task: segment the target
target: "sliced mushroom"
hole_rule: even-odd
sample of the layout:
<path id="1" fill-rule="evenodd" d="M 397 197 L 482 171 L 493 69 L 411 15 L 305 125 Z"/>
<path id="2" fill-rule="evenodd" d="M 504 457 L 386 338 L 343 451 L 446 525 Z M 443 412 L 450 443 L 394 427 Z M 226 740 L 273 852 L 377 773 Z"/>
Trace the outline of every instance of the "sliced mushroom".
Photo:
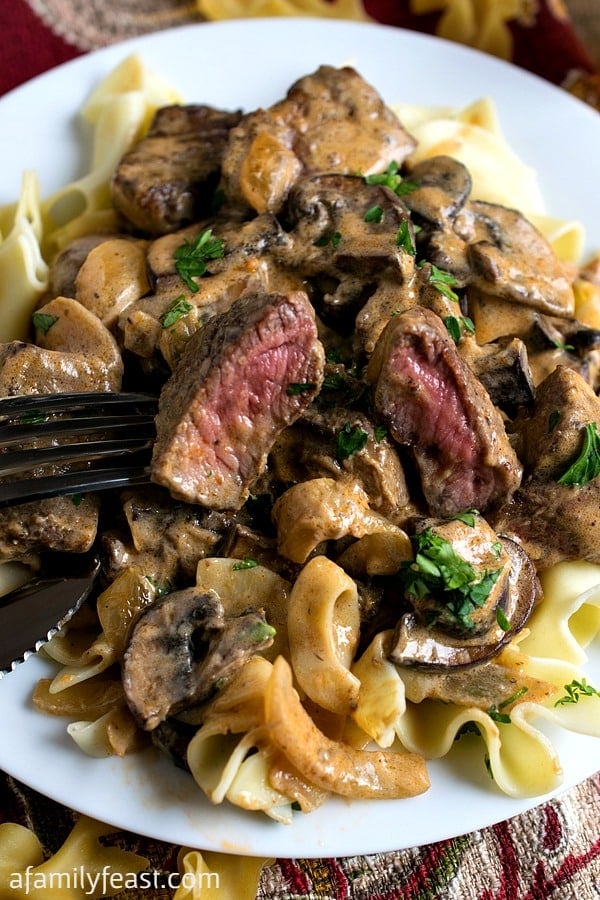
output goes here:
<path id="1" fill-rule="evenodd" d="M 473 338 L 467 337 L 461 341 L 458 348 L 459 352 L 486 389 L 493 403 L 511 418 L 515 416 L 520 407 L 529 407 L 535 398 L 535 390 L 532 373 L 529 364 L 526 345 L 518 338 L 506 338 L 480 347 Z"/>
<path id="2" fill-rule="evenodd" d="M 444 227 L 457 213 L 468 199 L 472 186 L 472 180 L 468 170 L 461 162 L 449 156 L 441 155 L 422 160 L 409 170 L 408 180 L 416 184 L 416 188 L 405 195 L 404 200 L 409 209 L 420 218 L 440 228 Z"/>
<path id="3" fill-rule="evenodd" d="M 389 657 L 396 664 L 402 666 L 414 666 L 434 671 L 475 665 L 496 655 L 526 623 L 540 595 L 540 588 L 533 564 L 519 545 L 505 537 L 499 537 L 502 547 L 510 560 L 510 569 L 501 595 L 495 599 L 493 624 L 483 633 L 478 633 L 470 637 L 452 635 L 435 627 L 429 627 L 416 612 L 407 612 L 402 616 L 395 630 Z M 501 627 L 495 613 L 499 609 L 503 615 L 499 617 L 505 626 Z"/>
<path id="4" fill-rule="evenodd" d="M 452 273 L 460 284 L 471 284 L 486 295 L 521 304 L 549 315 L 571 318 L 574 313 L 575 300 L 569 268 L 559 260 L 546 238 L 518 211 L 484 201 L 468 201 L 453 219 L 452 226 L 434 232 L 429 243 L 428 258 L 437 266 Z"/>
<path id="5" fill-rule="evenodd" d="M 143 612 L 134 627 L 123 663 L 123 684 L 128 704 L 138 724 L 147 731 L 152 731 L 171 714 L 206 699 L 252 656 L 271 645 L 275 630 L 266 623 L 263 611 L 251 611 L 246 614 L 226 619 L 221 601 L 215 591 L 202 592 L 193 587 L 170 594 Z"/>

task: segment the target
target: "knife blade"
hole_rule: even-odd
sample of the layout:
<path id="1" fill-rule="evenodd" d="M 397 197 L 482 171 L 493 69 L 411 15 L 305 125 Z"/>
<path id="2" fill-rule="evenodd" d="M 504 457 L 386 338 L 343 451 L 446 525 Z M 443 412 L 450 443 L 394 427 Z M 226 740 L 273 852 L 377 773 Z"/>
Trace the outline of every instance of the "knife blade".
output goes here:
<path id="1" fill-rule="evenodd" d="M 85 559 L 82 570 L 66 575 L 49 575 L 35 578 L 0 598 L 0 678 L 14 670 L 17 666 L 38 650 L 68 622 L 89 595 L 100 567 L 99 560 L 95 556 Z M 73 567 L 73 557 L 70 562 Z"/>

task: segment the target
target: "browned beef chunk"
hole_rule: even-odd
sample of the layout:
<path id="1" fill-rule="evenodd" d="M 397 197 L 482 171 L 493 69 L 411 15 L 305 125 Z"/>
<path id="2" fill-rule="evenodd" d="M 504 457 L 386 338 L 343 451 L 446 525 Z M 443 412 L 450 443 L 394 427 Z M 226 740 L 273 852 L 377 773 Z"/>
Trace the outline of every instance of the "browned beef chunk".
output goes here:
<path id="1" fill-rule="evenodd" d="M 228 112 L 200 105 L 166 107 L 158 110 L 147 134 L 136 146 L 123 157 L 114 174 L 111 183 L 111 196 L 115 208 L 137 228 L 149 234 L 162 234 L 170 232 L 200 218 L 209 208 L 219 174 L 221 159 L 229 129 L 240 120 L 240 113 Z"/>
<path id="2" fill-rule="evenodd" d="M 500 413 L 493 405 L 486 391 L 459 355 L 455 346 L 440 318 L 427 309 L 412 308 L 391 319 L 377 344 L 368 371 L 369 380 L 376 382 L 374 400 L 377 412 L 388 426 L 395 440 L 411 448 L 420 473 L 424 496 L 433 515 L 447 516 L 469 508 L 484 509 L 514 491 L 520 482 L 521 466 L 509 442 Z"/>
<path id="3" fill-rule="evenodd" d="M 339 480 L 351 478 L 359 482 L 367 494 L 372 508 L 392 518 L 409 505 L 409 496 L 401 461 L 393 444 L 386 436 L 377 434 L 374 425 L 364 413 L 339 408 L 318 410 L 311 406 L 294 425 L 283 432 L 274 445 L 270 459 L 270 471 L 283 482 L 305 481 L 309 478 L 332 478 Z M 345 437 L 349 440 L 358 439 L 362 445 L 351 453 L 342 452 Z"/>
<path id="4" fill-rule="evenodd" d="M 121 383 L 121 370 L 107 363 L 99 357 L 47 349 L 19 341 L 15 341 L 0 345 L 0 396 L 13 396 L 32 393 L 60 393 L 74 391 L 112 391 L 119 390 Z"/>
<path id="5" fill-rule="evenodd" d="M 99 502 L 96 495 L 89 495 L 82 498 L 58 497 L 36 502 L 25 503 L 6 509 L 0 510 L 0 561 L 26 558 L 41 551 L 82 552 L 88 551 L 95 540 L 98 522 Z"/>
<path id="6" fill-rule="evenodd" d="M 224 315 L 211 319 L 206 326 L 191 337 L 176 369 L 161 393 L 157 423 L 157 439 L 152 460 L 152 479 L 169 489 L 174 496 L 218 509 L 239 509 L 248 496 L 251 485 L 264 468 L 268 453 L 281 430 L 295 420 L 318 392 L 323 379 L 324 351 L 318 339 L 314 311 L 303 291 L 286 294 L 262 294 L 241 298 Z"/>
<path id="7" fill-rule="evenodd" d="M 393 161 L 401 163 L 414 148 L 416 142 L 404 129 L 394 114 L 386 107 L 378 93 L 353 68 L 322 66 L 314 73 L 298 80 L 290 89 L 285 98 L 267 110 L 261 109 L 246 115 L 238 126 L 231 130 L 223 162 L 223 182 L 226 195 L 231 202 L 263 212 L 278 212 L 293 185 L 303 172 L 314 173 L 368 174 L 382 171 Z"/>
<path id="8" fill-rule="evenodd" d="M 493 524 L 496 530 L 513 537 L 521 543 L 538 568 L 545 568 L 564 560 L 582 559 L 600 564 L 600 477 L 594 477 L 582 484 L 565 484 L 559 482 L 583 450 L 586 426 L 600 423 L 600 399 L 578 373 L 567 367 L 558 367 L 539 386 L 532 415 L 516 420 L 518 449 L 525 466 L 525 479 L 511 500 L 505 503 L 494 516 Z"/>

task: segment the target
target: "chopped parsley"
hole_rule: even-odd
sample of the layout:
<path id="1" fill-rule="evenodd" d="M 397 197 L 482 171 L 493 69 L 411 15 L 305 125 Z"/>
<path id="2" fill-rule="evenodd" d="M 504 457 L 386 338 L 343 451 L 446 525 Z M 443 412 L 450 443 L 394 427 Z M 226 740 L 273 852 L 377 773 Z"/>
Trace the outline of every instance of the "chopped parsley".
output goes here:
<path id="1" fill-rule="evenodd" d="M 374 222 L 375 223 L 381 223 L 383 216 L 383 208 L 378 205 L 374 205 L 368 209 L 364 216 L 364 221 L 368 223 Z"/>
<path id="2" fill-rule="evenodd" d="M 439 268 L 432 263 L 429 263 L 430 269 L 429 275 L 427 280 L 431 284 L 442 294 L 454 302 L 459 302 L 459 297 L 453 289 L 458 283 L 456 278 L 450 273 Z M 417 264 L 419 268 L 423 267 L 427 262 L 423 260 Z"/>
<path id="3" fill-rule="evenodd" d="M 315 246 L 322 247 L 330 246 L 334 249 L 337 249 L 342 239 L 342 234 L 337 230 L 335 233 L 329 234 L 324 235 L 314 242 Z"/>
<path id="4" fill-rule="evenodd" d="M 224 240 L 213 237 L 212 229 L 208 229 L 196 236 L 192 242 L 187 239 L 174 251 L 175 269 L 188 288 L 194 292 L 199 291 L 199 286 L 193 279 L 204 275 L 207 270 L 207 261 L 224 257 Z"/>
<path id="5" fill-rule="evenodd" d="M 337 434 L 336 451 L 338 461 L 343 461 L 364 448 L 368 441 L 368 434 L 359 426 L 351 426 L 348 421 Z"/>
<path id="6" fill-rule="evenodd" d="M 248 634 L 250 640 L 257 643 L 261 643 L 275 636 L 276 634 L 276 629 L 272 626 L 265 622 L 258 622 L 253 625 Z"/>
<path id="7" fill-rule="evenodd" d="M 416 182 L 404 179 L 400 173 L 398 163 L 394 161 L 389 164 L 384 172 L 368 175 L 364 177 L 364 183 L 371 185 L 378 185 L 386 187 L 391 190 L 398 196 L 402 196 L 411 193 L 419 187 Z"/>
<path id="8" fill-rule="evenodd" d="M 510 714 L 501 712 L 497 706 L 493 705 L 487 710 L 487 713 L 493 721 L 499 722 L 505 724 L 511 724 Z"/>
<path id="9" fill-rule="evenodd" d="M 405 250 L 409 255 L 414 256 L 416 252 L 415 247 L 409 226 L 408 219 L 403 219 L 398 229 L 396 237 L 396 245 Z"/>
<path id="10" fill-rule="evenodd" d="M 187 301 L 182 294 L 174 300 L 160 318 L 161 324 L 163 329 L 168 328 L 187 315 L 194 307 Z"/>
<path id="11" fill-rule="evenodd" d="M 233 571 L 237 571 L 249 569 L 257 567 L 259 565 L 258 561 L 250 557 L 246 557 L 234 563 L 232 567 Z"/>
<path id="12" fill-rule="evenodd" d="M 19 417 L 19 421 L 23 424 L 39 424 L 48 421 L 49 416 L 39 411 L 32 411 Z"/>
<path id="13" fill-rule="evenodd" d="M 571 683 L 564 686 L 565 691 L 565 695 L 555 702 L 554 706 L 559 706 L 578 703 L 581 696 L 593 696 L 600 697 L 600 692 L 595 688 L 587 683 L 586 679 L 583 677 L 581 681 L 573 680 Z"/>
<path id="14" fill-rule="evenodd" d="M 596 422 L 592 422 L 585 425 L 583 447 L 579 456 L 558 480 L 558 484 L 573 486 L 582 486 L 600 475 L 600 438 Z"/>
<path id="15" fill-rule="evenodd" d="M 416 558 L 401 564 L 399 574 L 407 596 L 420 600 L 426 597 L 432 597 L 440 607 L 440 612 L 430 624 L 443 616 L 467 631 L 475 627 L 471 614 L 484 605 L 503 568 L 477 572 L 472 565 L 455 551 L 453 545 L 430 527 L 411 538 Z"/>
<path id="16" fill-rule="evenodd" d="M 289 383 L 286 392 L 290 396 L 294 396 L 313 391 L 315 390 L 317 386 L 316 383 L 311 383 L 308 382 L 304 383 Z"/>
<path id="17" fill-rule="evenodd" d="M 551 433 L 556 427 L 560 421 L 561 417 L 561 412 L 558 410 L 554 410 L 550 415 L 548 421 L 548 433 Z"/>
<path id="18" fill-rule="evenodd" d="M 515 703 L 519 699 L 526 693 L 528 692 L 528 686 L 523 686 L 518 688 L 515 692 L 503 701 L 498 704 L 497 707 L 500 710 L 505 708 Z"/>
<path id="19" fill-rule="evenodd" d="M 574 345 L 570 344 L 557 340 L 552 340 L 551 342 L 555 348 L 565 351 L 572 351 L 575 349 Z"/>
<path id="20" fill-rule="evenodd" d="M 83 494 L 79 493 L 78 493 L 71 495 L 71 500 L 73 504 L 77 507 L 82 503 L 83 499 Z"/>
<path id="21" fill-rule="evenodd" d="M 467 510 L 465 511 L 454 515 L 450 518 L 454 521 L 459 521 L 466 525 L 470 527 L 475 527 L 475 518 L 478 514 L 478 510 Z"/>
<path id="22" fill-rule="evenodd" d="M 173 586 L 171 580 L 167 578 L 163 583 L 159 583 L 155 577 L 151 575 L 146 575 L 145 578 L 153 588 L 155 592 L 156 599 L 162 598 L 172 592 Z"/>
<path id="23" fill-rule="evenodd" d="M 387 435 L 388 431 L 386 427 L 381 425 L 375 427 L 374 432 L 374 438 L 377 443 L 384 439 Z"/>
<path id="24" fill-rule="evenodd" d="M 47 334 L 51 327 L 57 322 L 59 317 L 43 313 L 35 312 L 32 316 L 32 321 L 35 328 L 42 332 L 42 334 Z"/>
<path id="25" fill-rule="evenodd" d="M 461 317 L 449 316 L 444 319 L 444 323 L 450 335 L 455 342 L 458 343 L 462 337 L 463 331 L 473 334 L 475 333 L 475 327 L 473 321 L 468 317 Z"/>
<path id="26" fill-rule="evenodd" d="M 496 612 L 496 620 L 498 625 L 502 631 L 507 632 L 511 630 L 511 624 L 509 620 L 501 607 L 497 607 Z"/>
<path id="27" fill-rule="evenodd" d="M 328 390 L 330 391 L 343 389 L 347 385 L 346 380 L 342 374 L 338 373 L 325 374 L 322 386 L 324 390 Z"/>

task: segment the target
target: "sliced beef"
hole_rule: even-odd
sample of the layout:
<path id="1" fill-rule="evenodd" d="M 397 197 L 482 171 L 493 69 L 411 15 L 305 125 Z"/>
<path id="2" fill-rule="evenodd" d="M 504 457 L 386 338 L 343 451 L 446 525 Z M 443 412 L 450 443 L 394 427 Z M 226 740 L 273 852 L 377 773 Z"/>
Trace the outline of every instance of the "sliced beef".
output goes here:
<path id="1" fill-rule="evenodd" d="M 413 308 L 393 317 L 379 340 L 368 369 L 369 380 L 375 382 L 374 400 L 376 409 L 395 440 L 411 448 L 420 474 L 423 493 L 433 515 L 447 516 L 469 508 L 483 510 L 513 492 L 520 483 L 521 466 L 509 442 L 500 413 L 493 405 L 486 391 L 457 352 L 456 346 L 439 317 L 427 309 Z"/>
<path id="2" fill-rule="evenodd" d="M 286 294 L 259 294 L 239 299 L 224 315 L 211 319 L 206 326 L 191 337 L 176 369 L 161 393 L 157 423 L 157 438 L 152 461 L 152 479 L 168 488 L 174 496 L 218 509 L 239 509 L 247 498 L 252 484 L 264 468 L 268 453 L 281 430 L 295 420 L 319 391 L 323 379 L 324 351 L 318 338 L 314 310 L 303 291 Z"/>
<path id="3" fill-rule="evenodd" d="M 298 80 L 290 89 L 284 99 L 268 109 L 261 109 L 244 116 L 238 127 L 232 128 L 223 161 L 223 186 L 229 201 L 262 212 L 277 212 L 282 206 L 291 188 L 303 172 L 314 173 L 370 174 L 382 171 L 392 162 L 401 163 L 415 147 L 415 142 L 374 89 L 351 67 L 321 66 L 317 71 Z"/>
<path id="4" fill-rule="evenodd" d="M 230 128 L 240 120 L 240 113 L 223 111 L 202 105 L 164 107 L 158 110 L 146 136 L 122 158 L 111 180 L 111 195 L 114 207 L 135 227 L 148 234 L 166 234 L 202 217 L 209 209 L 219 175 L 222 155 Z"/>

